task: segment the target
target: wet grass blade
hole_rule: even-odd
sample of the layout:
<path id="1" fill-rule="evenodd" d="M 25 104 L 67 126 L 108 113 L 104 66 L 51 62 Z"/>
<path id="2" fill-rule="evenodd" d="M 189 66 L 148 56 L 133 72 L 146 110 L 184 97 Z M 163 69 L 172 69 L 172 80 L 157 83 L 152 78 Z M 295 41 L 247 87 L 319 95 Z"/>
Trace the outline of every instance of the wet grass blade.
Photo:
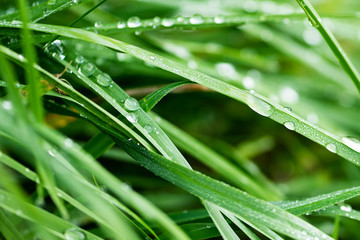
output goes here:
<path id="1" fill-rule="evenodd" d="M 325 25 L 321 20 L 319 15 L 308 0 L 297 0 L 298 3 L 308 17 L 310 22 L 320 33 L 334 54 L 345 71 L 349 76 L 355 85 L 358 91 L 360 92 L 360 75 L 359 73 L 340 45 L 332 33 Z"/>

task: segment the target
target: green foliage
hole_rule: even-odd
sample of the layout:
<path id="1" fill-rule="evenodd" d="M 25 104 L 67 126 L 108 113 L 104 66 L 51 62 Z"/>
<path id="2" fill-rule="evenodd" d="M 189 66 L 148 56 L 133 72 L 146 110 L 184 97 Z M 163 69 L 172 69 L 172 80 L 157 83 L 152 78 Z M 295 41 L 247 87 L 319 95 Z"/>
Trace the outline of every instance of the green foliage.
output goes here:
<path id="1" fill-rule="evenodd" d="M 302 0 L 286 3 L 279 1 L 125 1 L 53 0 L 31 1 L 19 0 L 15 3 L 4 1 L 0 10 L 0 173 L 3 179 L 0 183 L 0 238 L 11 239 L 244 239 L 358 239 L 359 205 L 360 128 L 358 122 L 360 116 L 358 59 L 360 39 L 358 1 L 311 2 Z"/>

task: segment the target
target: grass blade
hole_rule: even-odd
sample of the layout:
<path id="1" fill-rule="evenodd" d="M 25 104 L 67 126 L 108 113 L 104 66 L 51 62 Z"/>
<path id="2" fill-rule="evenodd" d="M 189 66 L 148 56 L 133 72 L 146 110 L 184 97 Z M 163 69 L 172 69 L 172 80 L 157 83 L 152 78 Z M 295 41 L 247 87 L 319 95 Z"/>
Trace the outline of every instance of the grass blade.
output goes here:
<path id="1" fill-rule="evenodd" d="M 316 11 L 308 0 L 297 0 L 298 3 L 308 17 L 310 22 L 320 33 L 334 54 L 345 71 L 350 77 L 359 92 L 360 92 L 360 75 L 336 39 L 329 29 L 325 25 L 321 20 L 319 16 Z"/>

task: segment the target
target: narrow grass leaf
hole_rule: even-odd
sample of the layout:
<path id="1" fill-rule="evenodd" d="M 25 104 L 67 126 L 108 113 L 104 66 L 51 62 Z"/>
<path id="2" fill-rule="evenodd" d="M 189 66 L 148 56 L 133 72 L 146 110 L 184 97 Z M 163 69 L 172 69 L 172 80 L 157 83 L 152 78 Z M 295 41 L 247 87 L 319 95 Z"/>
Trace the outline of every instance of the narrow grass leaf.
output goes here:
<path id="1" fill-rule="evenodd" d="M 320 33 L 332 51 L 339 61 L 340 65 L 342 66 L 345 71 L 350 77 L 359 92 L 360 92 L 360 75 L 359 73 L 340 45 L 332 33 L 325 25 L 316 11 L 308 0 L 297 0 L 298 3 L 308 17 L 310 22 Z"/>

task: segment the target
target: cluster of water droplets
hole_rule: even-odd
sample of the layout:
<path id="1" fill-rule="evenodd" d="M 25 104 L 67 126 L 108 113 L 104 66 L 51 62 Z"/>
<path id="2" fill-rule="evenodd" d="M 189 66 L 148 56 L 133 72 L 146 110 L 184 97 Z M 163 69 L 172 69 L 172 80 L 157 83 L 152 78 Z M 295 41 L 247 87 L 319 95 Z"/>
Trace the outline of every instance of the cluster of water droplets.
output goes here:
<path id="1" fill-rule="evenodd" d="M 204 17 L 199 14 L 195 14 L 190 17 L 185 17 L 181 16 L 170 18 L 161 18 L 157 16 L 152 19 L 145 19 L 143 20 L 137 16 L 133 16 L 126 20 L 127 21 L 121 20 L 116 24 L 116 28 L 121 29 L 128 27 L 129 28 L 152 28 L 165 27 L 165 28 L 169 27 L 186 25 L 193 26 L 200 25 L 206 23 L 223 24 L 227 22 L 227 18 L 222 15 L 218 15 L 214 17 Z"/>

